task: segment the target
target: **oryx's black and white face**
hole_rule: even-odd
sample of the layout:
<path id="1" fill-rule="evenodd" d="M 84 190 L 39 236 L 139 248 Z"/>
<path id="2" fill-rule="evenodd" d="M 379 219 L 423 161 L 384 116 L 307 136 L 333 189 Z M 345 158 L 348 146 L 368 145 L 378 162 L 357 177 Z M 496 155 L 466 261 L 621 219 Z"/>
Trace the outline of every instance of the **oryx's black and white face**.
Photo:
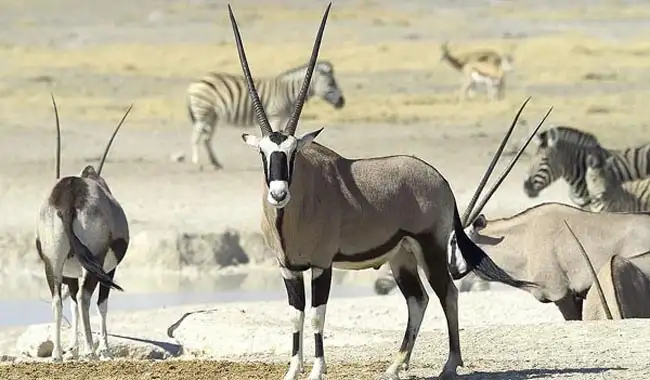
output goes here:
<path id="1" fill-rule="evenodd" d="M 248 134 L 243 134 L 242 139 L 249 145 L 257 149 L 261 155 L 265 179 L 268 189 L 267 200 L 273 207 L 282 208 L 286 206 L 291 198 L 290 189 L 294 172 L 294 165 L 297 152 L 310 144 L 322 130 L 322 128 L 299 137 L 279 132 L 273 132 L 268 135 L 260 137 Z"/>

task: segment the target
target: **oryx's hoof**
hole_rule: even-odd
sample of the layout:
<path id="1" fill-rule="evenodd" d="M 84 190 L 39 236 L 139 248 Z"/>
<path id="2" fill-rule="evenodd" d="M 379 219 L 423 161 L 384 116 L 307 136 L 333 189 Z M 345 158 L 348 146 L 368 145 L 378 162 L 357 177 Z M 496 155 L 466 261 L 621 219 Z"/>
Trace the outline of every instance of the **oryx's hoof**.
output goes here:
<path id="1" fill-rule="evenodd" d="M 107 348 L 103 348 L 98 351 L 98 355 L 100 360 L 105 361 L 113 360 L 113 357 L 109 349 Z"/>
<path id="2" fill-rule="evenodd" d="M 396 285 L 395 282 L 389 279 L 377 279 L 375 282 L 374 287 L 375 293 L 379 295 L 387 295 L 394 289 Z"/>
<path id="3" fill-rule="evenodd" d="M 51 361 L 54 363 L 59 363 L 63 361 L 63 356 L 60 354 L 56 355 L 54 355 L 51 357 Z"/>
<path id="4" fill-rule="evenodd" d="M 79 356 L 79 360 L 83 362 L 86 362 L 93 361 L 97 360 L 97 355 L 93 352 L 89 353 L 86 353 L 82 355 Z"/>
<path id="5" fill-rule="evenodd" d="M 72 347 L 65 351 L 64 358 L 66 360 L 76 360 L 78 357 L 79 356 L 77 347 Z"/>
<path id="6" fill-rule="evenodd" d="M 327 375 L 323 373 L 317 373 L 315 374 L 310 374 L 309 378 L 307 379 L 312 380 L 325 380 L 327 379 Z"/>
<path id="7" fill-rule="evenodd" d="M 438 379 L 443 380 L 452 380 L 457 378 L 457 374 L 455 369 L 450 369 L 448 370 L 443 370 L 438 377 Z"/>

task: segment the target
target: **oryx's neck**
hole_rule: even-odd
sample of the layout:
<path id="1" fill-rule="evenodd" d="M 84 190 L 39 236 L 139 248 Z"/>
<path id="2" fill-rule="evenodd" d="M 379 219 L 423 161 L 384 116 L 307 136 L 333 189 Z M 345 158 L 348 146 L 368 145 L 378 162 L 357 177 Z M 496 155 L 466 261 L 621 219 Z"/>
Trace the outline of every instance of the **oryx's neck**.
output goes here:
<path id="1" fill-rule="evenodd" d="M 264 184 L 263 201 L 264 213 L 263 228 L 267 242 L 277 255 L 280 264 L 291 264 L 304 261 L 309 262 L 308 256 L 312 252 L 300 252 L 306 249 L 301 249 L 305 239 L 324 227 L 320 225 L 322 215 L 328 206 L 322 200 L 324 192 L 329 191 L 322 186 L 329 182 L 324 178 L 327 174 L 327 161 L 323 161 L 313 155 L 309 146 L 305 151 L 296 153 L 294 169 L 289 187 L 291 198 L 287 205 L 281 209 L 277 209 L 268 203 L 267 198 L 268 188 Z"/>

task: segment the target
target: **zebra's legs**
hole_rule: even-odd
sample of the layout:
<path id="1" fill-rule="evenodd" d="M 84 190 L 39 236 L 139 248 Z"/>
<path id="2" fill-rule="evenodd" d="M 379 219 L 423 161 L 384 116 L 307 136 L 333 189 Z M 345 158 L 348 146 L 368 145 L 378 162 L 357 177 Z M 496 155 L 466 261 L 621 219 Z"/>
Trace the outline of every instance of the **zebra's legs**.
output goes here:
<path id="1" fill-rule="evenodd" d="M 214 168 L 218 170 L 224 167 L 221 164 L 217 159 L 213 149 L 211 141 L 214 134 L 214 129 L 216 128 L 211 128 L 209 132 L 203 136 L 203 143 L 209 159 Z"/>
<path id="2" fill-rule="evenodd" d="M 209 128 L 208 124 L 198 121 L 193 125 L 192 139 L 191 144 L 192 142 L 192 157 L 191 159 L 193 164 L 199 165 L 199 144 L 204 134 Z"/>

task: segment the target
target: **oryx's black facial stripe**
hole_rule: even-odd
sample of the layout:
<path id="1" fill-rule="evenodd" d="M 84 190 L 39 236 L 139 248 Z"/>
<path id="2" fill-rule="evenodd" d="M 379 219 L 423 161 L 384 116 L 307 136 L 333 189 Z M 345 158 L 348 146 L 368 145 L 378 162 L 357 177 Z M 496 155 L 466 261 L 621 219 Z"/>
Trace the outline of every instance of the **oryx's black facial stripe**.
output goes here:
<path id="1" fill-rule="evenodd" d="M 281 151 L 275 151 L 270 154 L 269 161 L 269 169 L 267 177 L 267 182 L 274 181 L 285 181 L 289 182 L 288 166 L 287 157 L 286 153 Z"/>

